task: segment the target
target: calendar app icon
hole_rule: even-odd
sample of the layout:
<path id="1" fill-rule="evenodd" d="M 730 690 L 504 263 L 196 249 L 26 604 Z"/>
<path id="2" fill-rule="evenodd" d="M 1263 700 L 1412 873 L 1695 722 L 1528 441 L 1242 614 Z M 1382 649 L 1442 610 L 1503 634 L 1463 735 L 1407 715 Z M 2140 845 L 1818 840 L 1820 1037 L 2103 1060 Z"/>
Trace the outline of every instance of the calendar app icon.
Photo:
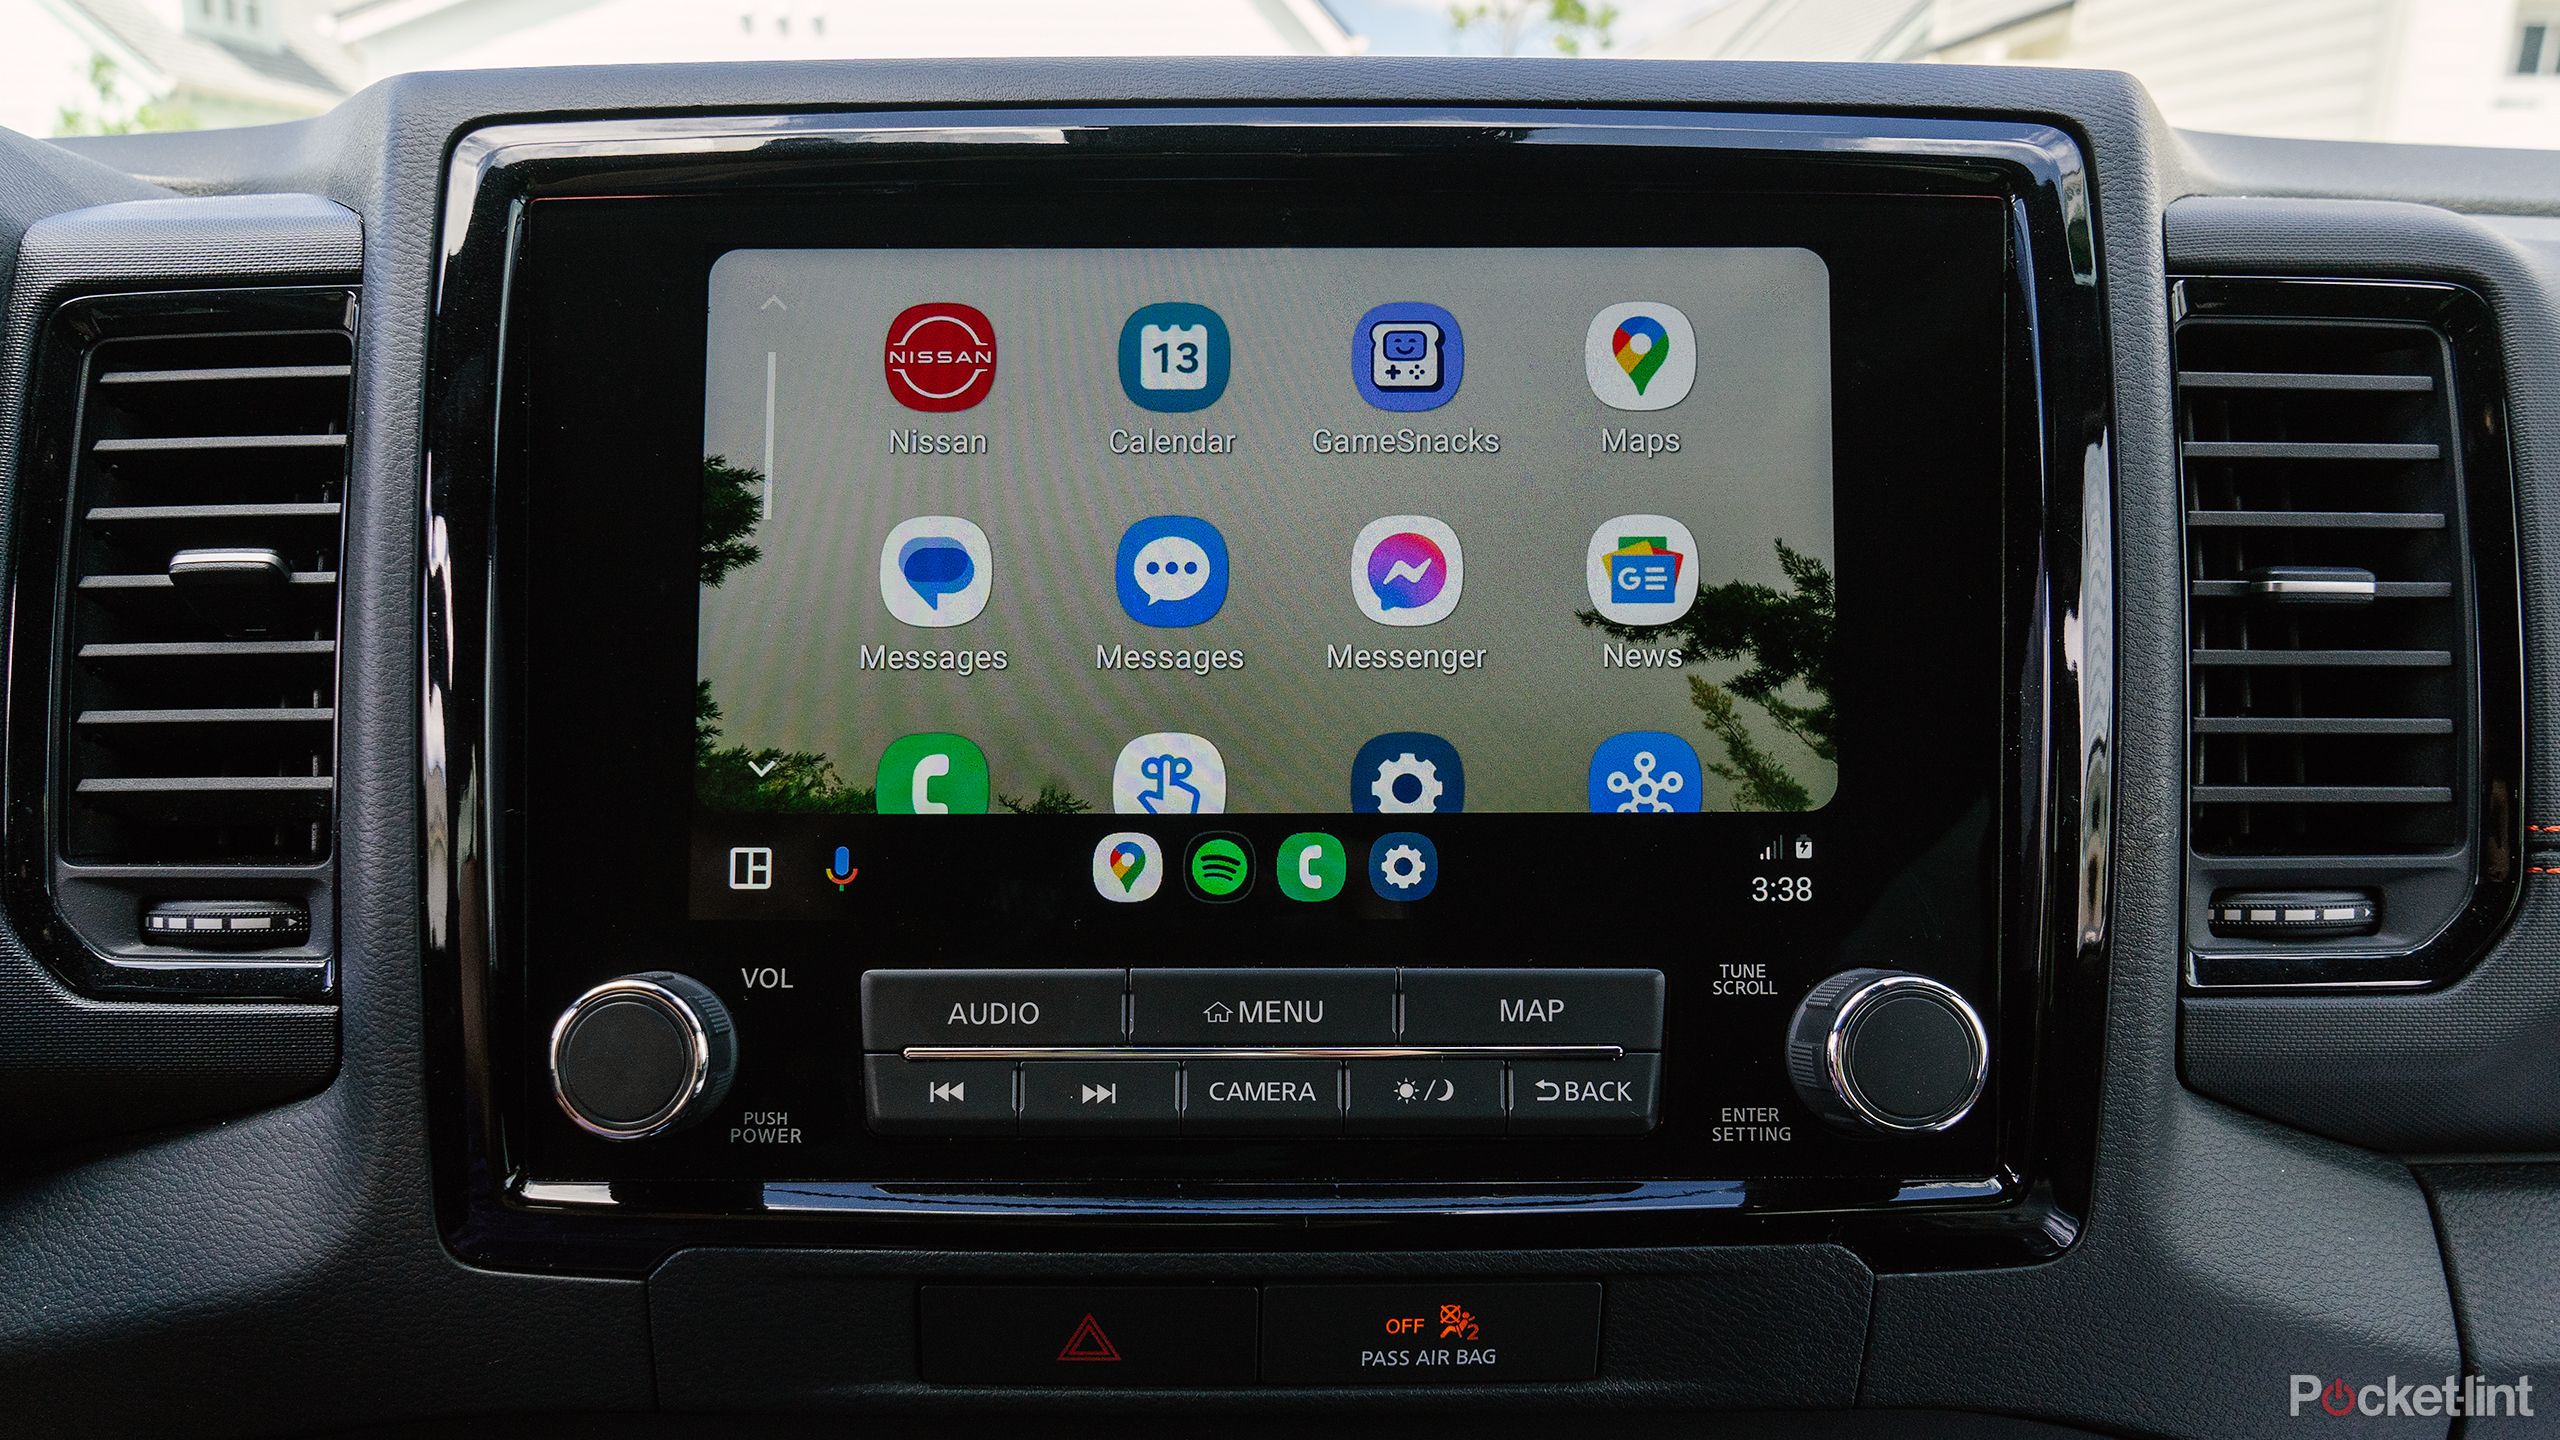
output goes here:
<path id="1" fill-rule="evenodd" d="M 1205 323 L 1186 326 L 1143 325 L 1140 332 L 1141 369 L 1139 378 L 1142 388 L 1152 391 L 1193 391 L 1206 389 L 1208 375 L 1205 360 L 1209 345 L 1209 331 Z"/>
<path id="2" fill-rule="evenodd" d="M 1125 394 L 1133 404 L 1159 413 L 1204 410 L 1222 396 L 1230 371 L 1230 338 L 1223 319 L 1209 307 L 1188 303 L 1161 303 L 1141 307 L 1125 321 L 1118 349 L 1119 372 Z"/>

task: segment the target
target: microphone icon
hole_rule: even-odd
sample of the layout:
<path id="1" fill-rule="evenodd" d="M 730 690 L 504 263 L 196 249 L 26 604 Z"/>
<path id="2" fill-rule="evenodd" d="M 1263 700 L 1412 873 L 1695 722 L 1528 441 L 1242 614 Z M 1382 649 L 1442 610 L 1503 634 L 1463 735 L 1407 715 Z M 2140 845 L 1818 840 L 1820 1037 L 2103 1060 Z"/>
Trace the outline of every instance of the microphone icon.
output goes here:
<path id="1" fill-rule="evenodd" d="M 839 845 L 833 850 L 832 863 L 825 876 L 841 891 L 859 874 L 858 870 L 853 864 L 848 846 Z"/>

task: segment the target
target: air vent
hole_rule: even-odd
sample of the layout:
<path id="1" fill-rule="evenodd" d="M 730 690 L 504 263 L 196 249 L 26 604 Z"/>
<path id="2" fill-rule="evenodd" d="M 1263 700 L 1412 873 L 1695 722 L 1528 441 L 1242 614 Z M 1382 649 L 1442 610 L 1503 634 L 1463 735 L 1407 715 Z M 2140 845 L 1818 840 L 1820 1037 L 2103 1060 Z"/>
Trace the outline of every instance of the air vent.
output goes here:
<path id="1" fill-rule="evenodd" d="M 200 318 L 204 331 L 101 338 L 90 351 L 72 449 L 63 585 L 59 842 L 64 860 L 80 866 L 287 864 L 325 859 L 332 845 L 338 570 L 347 464 L 352 337 L 346 328 L 247 328 L 215 306 Z"/>
<path id="2" fill-rule="evenodd" d="M 2511 498 L 2482 480 L 2470 450 L 2503 446 L 2493 402 L 2467 408 L 2453 314 L 2477 302 L 2448 287 L 2188 282 L 2178 288 L 2183 312 L 2175 337 L 2181 456 L 2187 503 L 2191 727 L 2191 920 L 2201 954 L 2267 954 L 2346 961 L 2407 954 L 2446 927 L 2468 904 L 2488 829 L 2511 822 L 2512 773 L 2496 774 L 2499 746 L 2483 742 L 2484 694 L 2513 687 L 2503 674 L 2484 687 L 2483 596 L 2503 593 L 2512 656 Z M 2324 892 L 2337 914 L 2366 901 L 2357 926 L 2225 924 L 2222 917 L 2268 915 L 2264 892 Z M 2286 982 L 2412 980 L 2408 966 L 2343 964 L 2342 968 L 2284 971 Z"/>

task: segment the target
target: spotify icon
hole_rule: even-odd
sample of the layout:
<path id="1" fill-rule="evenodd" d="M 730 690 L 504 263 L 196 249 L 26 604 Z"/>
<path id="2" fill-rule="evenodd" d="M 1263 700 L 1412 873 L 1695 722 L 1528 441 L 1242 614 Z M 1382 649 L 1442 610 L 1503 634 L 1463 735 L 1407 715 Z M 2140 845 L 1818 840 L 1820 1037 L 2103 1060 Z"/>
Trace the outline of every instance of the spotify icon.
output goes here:
<path id="1" fill-rule="evenodd" d="M 1240 899 L 1251 889 L 1253 864 L 1251 846 L 1243 836 L 1229 832 L 1211 832 L 1194 839 L 1186 856 L 1185 872 L 1191 893 L 1200 900 L 1219 904 Z"/>

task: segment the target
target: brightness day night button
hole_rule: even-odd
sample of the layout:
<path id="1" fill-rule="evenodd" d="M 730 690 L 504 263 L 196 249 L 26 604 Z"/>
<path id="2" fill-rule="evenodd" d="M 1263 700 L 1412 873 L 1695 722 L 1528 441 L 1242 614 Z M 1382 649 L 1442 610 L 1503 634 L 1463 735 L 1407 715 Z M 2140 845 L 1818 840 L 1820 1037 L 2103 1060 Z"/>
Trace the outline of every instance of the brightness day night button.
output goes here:
<path id="1" fill-rule="evenodd" d="M 1267 1286 L 1263 1293 L 1263 1378 L 1268 1384 L 1382 1384 L 1423 1385 L 1572 1381 L 1597 1375 L 1602 1286 L 1599 1282 L 1485 1283 L 1459 1281 L 1443 1284 Z"/>

